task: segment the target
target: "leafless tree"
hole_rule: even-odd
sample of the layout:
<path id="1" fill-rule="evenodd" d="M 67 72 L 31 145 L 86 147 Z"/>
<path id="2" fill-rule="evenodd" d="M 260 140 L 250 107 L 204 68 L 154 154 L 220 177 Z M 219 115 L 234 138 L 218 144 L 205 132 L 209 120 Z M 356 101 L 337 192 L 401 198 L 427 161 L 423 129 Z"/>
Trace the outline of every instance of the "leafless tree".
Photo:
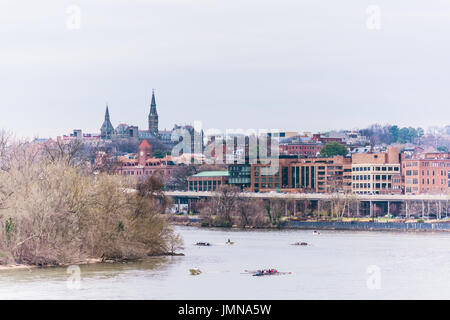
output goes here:
<path id="1" fill-rule="evenodd" d="M 7 149 L 6 170 L 0 170 L 0 198 L 2 205 L 0 212 L 0 258 L 0 263 L 18 263 L 40 265 L 55 265 L 76 263 L 88 257 L 121 260 L 141 258 L 149 254 L 164 253 L 169 246 L 168 241 L 176 241 L 176 236 L 171 240 L 169 233 L 173 232 L 166 220 L 161 214 L 166 203 L 160 182 L 153 178 L 136 186 L 134 181 L 128 177 L 100 172 L 94 176 L 82 166 L 77 165 L 86 161 L 79 153 L 78 145 L 67 146 L 60 144 L 47 146 L 37 143 L 12 143 Z M 134 188 L 138 192 L 128 192 Z"/>

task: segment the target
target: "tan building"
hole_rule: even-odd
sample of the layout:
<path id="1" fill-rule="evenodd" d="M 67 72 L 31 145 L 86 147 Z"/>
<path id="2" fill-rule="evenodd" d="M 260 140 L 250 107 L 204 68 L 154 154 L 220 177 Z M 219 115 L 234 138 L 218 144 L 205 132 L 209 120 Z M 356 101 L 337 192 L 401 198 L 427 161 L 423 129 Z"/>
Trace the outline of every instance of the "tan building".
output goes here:
<path id="1" fill-rule="evenodd" d="M 352 157 L 352 192 L 358 194 L 397 194 L 402 193 L 402 184 L 400 162 L 399 149 L 395 147 L 391 147 L 385 152 L 375 153 L 353 154 Z"/>

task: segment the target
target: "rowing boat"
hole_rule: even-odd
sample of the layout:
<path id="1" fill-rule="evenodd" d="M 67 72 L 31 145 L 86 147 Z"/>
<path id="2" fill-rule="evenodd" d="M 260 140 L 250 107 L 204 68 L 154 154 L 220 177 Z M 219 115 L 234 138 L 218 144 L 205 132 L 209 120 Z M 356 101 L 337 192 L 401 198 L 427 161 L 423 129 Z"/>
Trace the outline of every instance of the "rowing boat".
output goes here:
<path id="1" fill-rule="evenodd" d="M 293 273 L 291 272 L 281 272 L 275 269 L 263 269 L 259 270 L 245 270 L 244 274 L 250 274 L 253 276 L 266 276 L 279 275 L 284 275 Z"/>
<path id="2" fill-rule="evenodd" d="M 210 246 L 212 245 L 208 242 L 197 242 L 196 245 L 199 246 Z"/>
<path id="3" fill-rule="evenodd" d="M 309 244 L 305 242 L 295 242 L 297 243 L 293 243 L 292 245 L 302 246 L 306 246 Z"/>

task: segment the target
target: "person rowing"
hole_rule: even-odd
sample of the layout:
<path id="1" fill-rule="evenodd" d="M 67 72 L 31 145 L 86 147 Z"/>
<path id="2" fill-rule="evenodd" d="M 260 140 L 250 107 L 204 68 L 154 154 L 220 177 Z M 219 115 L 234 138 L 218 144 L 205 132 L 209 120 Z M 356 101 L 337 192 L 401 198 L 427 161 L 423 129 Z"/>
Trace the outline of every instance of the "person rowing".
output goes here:
<path id="1" fill-rule="evenodd" d="M 196 245 L 199 246 L 210 246 L 211 244 L 207 242 L 197 242 Z"/>

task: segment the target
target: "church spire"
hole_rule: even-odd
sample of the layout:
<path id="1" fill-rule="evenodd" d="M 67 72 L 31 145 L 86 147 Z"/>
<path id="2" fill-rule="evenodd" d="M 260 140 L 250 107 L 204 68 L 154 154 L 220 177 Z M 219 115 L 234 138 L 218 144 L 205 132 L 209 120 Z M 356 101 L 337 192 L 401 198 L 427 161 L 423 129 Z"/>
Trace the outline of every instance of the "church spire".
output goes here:
<path id="1" fill-rule="evenodd" d="M 110 118 L 108 106 L 108 104 L 106 104 L 105 118 L 105 122 L 107 119 L 109 122 Z"/>
<path id="2" fill-rule="evenodd" d="M 111 123 L 110 118 L 108 105 L 106 105 L 105 117 L 104 121 L 100 130 L 102 139 L 111 139 L 114 133 L 114 128 L 112 124 Z"/>
<path id="3" fill-rule="evenodd" d="M 152 89 L 152 94 L 150 110 L 150 114 L 155 115 L 157 115 L 156 105 L 154 89 Z"/>
<path id="4" fill-rule="evenodd" d="M 148 118 L 149 131 L 155 136 L 159 135 L 158 134 L 158 116 L 156 108 L 155 94 L 153 88 L 152 93 L 151 104 L 150 108 L 150 112 Z"/>

